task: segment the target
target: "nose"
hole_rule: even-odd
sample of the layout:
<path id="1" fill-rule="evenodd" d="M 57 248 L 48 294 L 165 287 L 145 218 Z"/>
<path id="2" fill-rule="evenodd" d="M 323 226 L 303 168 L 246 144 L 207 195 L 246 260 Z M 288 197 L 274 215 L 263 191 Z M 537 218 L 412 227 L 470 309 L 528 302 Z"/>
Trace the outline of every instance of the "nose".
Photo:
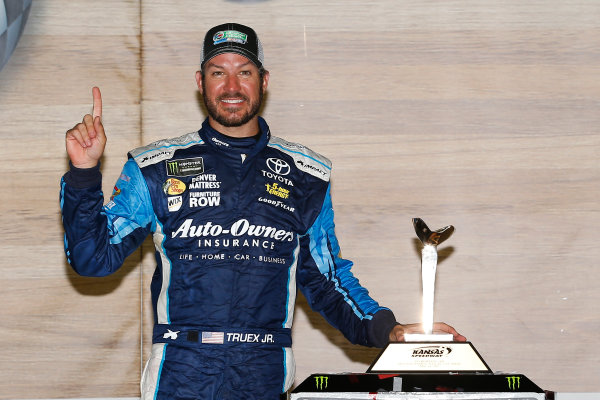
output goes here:
<path id="1" fill-rule="evenodd" d="M 238 76 L 234 74 L 227 75 L 227 79 L 225 83 L 225 89 L 229 92 L 239 92 L 241 88 L 241 87 Z"/>

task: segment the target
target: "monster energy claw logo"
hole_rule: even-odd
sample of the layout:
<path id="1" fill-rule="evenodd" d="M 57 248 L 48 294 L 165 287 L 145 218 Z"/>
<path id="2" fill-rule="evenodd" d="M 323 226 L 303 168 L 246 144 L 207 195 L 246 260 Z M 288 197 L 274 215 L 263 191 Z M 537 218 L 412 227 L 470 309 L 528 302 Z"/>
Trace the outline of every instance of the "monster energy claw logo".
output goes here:
<path id="1" fill-rule="evenodd" d="M 178 170 L 178 164 L 175 160 L 174 162 L 168 162 L 167 165 L 167 170 L 168 175 L 174 176 L 177 174 Z"/>
<path id="2" fill-rule="evenodd" d="M 315 378 L 316 382 L 316 386 L 318 390 L 328 389 L 327 388 L 328 380 L 328 376 L 316 376 Z"/>
<path id="3" fill-rule="evenodd" d="M 514 391 L 520 388 L 520 377 L 518 376 L 508 376 L 510 377 L 506 377 L 508 384 L 510 390 Z"/>
<path id="4" fill-rule="evenodd" d="M 204 172 L 203 157 L 199 157 L 197 158 L 184 159 L 168 161 L 166 164 L 167 176 L 186 176 L 202 174 Z"/>

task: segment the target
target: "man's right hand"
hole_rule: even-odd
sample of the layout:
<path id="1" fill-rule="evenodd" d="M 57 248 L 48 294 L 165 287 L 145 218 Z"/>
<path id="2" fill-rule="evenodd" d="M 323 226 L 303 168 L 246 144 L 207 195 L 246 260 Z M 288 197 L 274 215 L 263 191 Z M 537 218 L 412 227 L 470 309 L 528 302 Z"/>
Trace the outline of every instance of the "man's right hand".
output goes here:
<path id="1" fill-rule="evenodd" d="M 66 132 L 66 150 L 73 166 L 80 168 L 90 168 L 96 166 L 104 151 L 106 140 L 104 129 L 101 121 L 102 113 L 102 102 L 100 89 L 95 87 L 92 89 L 93 99 L 93 110 L 92 115 L 88 114 L 84 116 L 82 121 Z"/>

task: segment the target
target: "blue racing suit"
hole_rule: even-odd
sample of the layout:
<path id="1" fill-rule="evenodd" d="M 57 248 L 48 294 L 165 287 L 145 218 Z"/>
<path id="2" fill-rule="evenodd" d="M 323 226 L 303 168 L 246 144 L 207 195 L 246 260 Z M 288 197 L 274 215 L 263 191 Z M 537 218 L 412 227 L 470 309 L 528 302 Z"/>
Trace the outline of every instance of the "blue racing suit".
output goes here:
<path id="1" fill-rule="evenodd" d="M 305 147 L 271 136 L 266 122 L 259 118 L 260 132 L 256 137 L 238 139 L 225 136 L 211 128 L 207 119 L 199 131 L 176 138 L 160 141 L 131 151 L 108 203 L 104 207 L 99 167 L 83 170 L 72 167 L 61 180 L 61 207 L 65 232 L 65 250 L 68 261 L 76 272 L 85 276 L 103 276 L 113 273 L 149 234 L 153 235 L 157 265 L 151 284 L 154 324 L 152 353 L 142 378 L 142 399 L 276 399 L 291 386 L 295 372 L 290 336 L 297 286 L 301 289 L 312 308 L 320 313 L 352 343 L 382 347 L 396 322 L 393 313 L 373 300 L 350 271 L 352 263 L 339 257 L 339 246 L 335 235 L 330 190 L 331 161 Z"/>

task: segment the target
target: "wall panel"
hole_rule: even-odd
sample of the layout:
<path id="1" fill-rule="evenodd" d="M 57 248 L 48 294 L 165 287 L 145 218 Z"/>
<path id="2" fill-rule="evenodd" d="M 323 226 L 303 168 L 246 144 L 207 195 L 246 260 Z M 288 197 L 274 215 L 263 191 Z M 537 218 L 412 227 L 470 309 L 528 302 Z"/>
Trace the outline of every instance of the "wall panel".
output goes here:
<path id="1" fill-rule="evenodd" d="M 137 1 L 81 1 L 50 0 L 34 1 L 25 31 L 17 49 L 0 73 L 0 118 L 1 124 L 0 168 L 3 178 L 0 200 L 1 246 L 3 256 L 0 268 L 3 281 L 0 333 L 6 343 L 0 361 L 0 398 L 47 398 L 137 396 L 140 365 L 140 274 L 138 268 L 140 253 L 131 257 L 116 275 L 99 279 L 78 277 L 67 265 L 62 247 L 63 239 L 58 200 L 60 177 L 68 167 L 63 135 L 92 109 L 91 87 L 98 84 L 104 96 L 104 123 L 110 140 L 103 161 L 104 193 L 109 196 L 124 159 L 123 149 L 140 144 L 139 109 L 140 76 L 139 59 L 139 5 Z"/>

